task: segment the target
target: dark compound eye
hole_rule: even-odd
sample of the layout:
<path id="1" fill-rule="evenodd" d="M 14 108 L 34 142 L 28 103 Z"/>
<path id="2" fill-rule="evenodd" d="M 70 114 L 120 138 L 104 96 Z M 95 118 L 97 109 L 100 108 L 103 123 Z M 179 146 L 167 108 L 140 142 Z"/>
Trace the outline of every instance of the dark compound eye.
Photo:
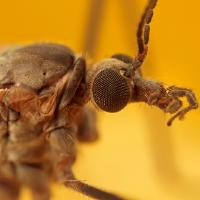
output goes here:
<path id="1" fill-rule="evenodd" d="M 105 69 L 96 74 L 96 75 L 91 85 L 92 99 L 97 106 L 101 109 L 108 112 L 117 112 L 121 110 L 126 106 L 130 99 L 131 94 L 130 85 L 127 79 L 121 75 L 116 71 L 112 69 Z"/>

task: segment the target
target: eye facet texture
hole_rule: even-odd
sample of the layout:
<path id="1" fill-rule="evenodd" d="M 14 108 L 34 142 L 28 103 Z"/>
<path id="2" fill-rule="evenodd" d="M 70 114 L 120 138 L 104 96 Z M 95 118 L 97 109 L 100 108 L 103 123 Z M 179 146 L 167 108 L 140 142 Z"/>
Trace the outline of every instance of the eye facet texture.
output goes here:
<path id="1" fill-rule="evenodd" d="M 105 69 L 96 74 L 96 75 L 92 83 L 92 89 L 91 87 L 92 93 L 92 99 L 99 108 L 105 111 L 110 112 L 117 112 L 121 110 L 126 106 L 129 101 L 131 93 L 130 90 L 129 84 L 126 78 L 125 78 L 121 75 L 115 70 L 111 69 Z"/>

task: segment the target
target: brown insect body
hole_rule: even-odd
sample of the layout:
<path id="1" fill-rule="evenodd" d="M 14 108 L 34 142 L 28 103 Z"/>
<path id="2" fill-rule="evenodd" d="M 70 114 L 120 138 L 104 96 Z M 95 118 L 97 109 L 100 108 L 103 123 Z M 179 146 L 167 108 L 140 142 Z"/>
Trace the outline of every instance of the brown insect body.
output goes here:
<path id="1" fill-rule="evenodd" d="M 57 108 L 65 86 L 71 74 L 70 69 L 73 65 L 74 60 L 74 56 L 68 48 L 60 45 L 52 44 L 37 44 L 20 48 L 11 53 L 7 53 L 1 57 L 3 62 L 0 69 L 2 78 L 0 82 L 1 86 L 0 92 L 1 96 L 1 122 L 0 126 L 1 130 L 1 137 L 0 141 L 1 152 L 0 175 L 10 191 L 19 191 L 19 184 L 25 184 L 31 187 L 37 199 L 48 199 L 49 195 L 48 183 L 50 179 L 58 179 L 57 169 L 66 160 L 70 160 L 66 163 L 73 163 L 76 155 L 75 146 L 74 148 L 76 138 L 74 134 L 77 127 L 73 119 L 77 113 L 83 110 L 82 105 L 72 104 L 66 108 L 58 110 Z M 15 193 L 13 199 L 17 198 Z"/>
<path id="2" fill-rule="evenodd" d="M 92 69 L 87 71 L 85 59 L 81 57 L 77 57 L 70 49 L 62 45 L 46 43 L 35 44 L 17 48 L 3 53 L 0 58 L 0 170 L 0 195 L 2 199 L 9 200 L 17 199 L 21 185 L 26 185 L 31 188 L 34 198 L 38 200 L 48 200 L 50 196 L 49 186 L 51 181 L 63 182 L 66 186 L 97 199 L 114 200 L 123 199 L 117 196 L 103 191 L 76 180 L 72 172 L 71 168 L 76 158 L 76 141 L 92 141 L 96 140 L 98 136 L 95 124 L 95 112 L 85 105 L 90 99 L 96 107 L 108 112 L 116 112 L 124 108 L 128 103 L 137 102 L 144 102 L 150 105 L 156 106 L 167 113 L 175 114 L 168 123 L 169 126 L 176 117 L 182 118 L 189 111 L 198 107 L 194 93 L 189 89 L 174 87 L 165 88 L 161 83 L 155 81 L 145 80 L 142 76 L 140 67 L 144 60 L 147 53 L 150 28 L 149 25 L 153 15 L 153 9 L 156 4 L 156 0 L 150 0 L 146 10 L 141 20 L 137 36 L 139 49 L 138 55 L 134 58 L 121 54 L 117 54 L 94 65 Z M 186 97 L 189 103 L 189 106 L 181 110 L 182 103 L 179 97 Z"/>

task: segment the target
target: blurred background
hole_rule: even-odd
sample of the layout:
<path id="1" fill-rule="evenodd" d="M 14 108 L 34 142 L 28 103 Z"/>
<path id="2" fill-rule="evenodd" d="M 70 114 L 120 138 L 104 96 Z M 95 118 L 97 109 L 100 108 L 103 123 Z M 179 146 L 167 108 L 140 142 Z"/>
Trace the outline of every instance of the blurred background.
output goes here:
<path id="1" fill-rule="evenodd" d="M 131 104 L 121 112 L 114 114 L 100 112 L 98 126 L 101 134 L 99 141 L 93 144 L 80 144 L 78 160 L 74 167 L 74 172 L 79 179 L 105 190 L 114 192 L 129 199 L 148 200 L 200 200 L 200 110 L 196 110 L 189 113 L 184 121 L 176 121 L 172 127 L 167 127 L 166 123 L 169 116 L 156 108 L 150 107 L 144 104 Z M 1 0 L 0 15 L 1 20 L 0 41 L 1 46 L 45 41 L 58 42 L 69 46 L 76 52 L 86 54 L 88 59 L 94 62 L 118 52 L 134 55 L 137 51 L 136 40 L 136 33 L 137 25 L 146 3 L 146 0 L 54 0 L 9 0 L 5 1 Z M 155 10 L 151 31 L 149 54 L 143 67 L 145 77 L 163 82 L 167 86 L 174 85 L 186 87 L 193 89 L 199 99 L 200 95 L 200 62 L 199 55 L 200 37 L 199 14 L 200 1 L 194 0 L 187 2 L 181 0 L 171 1 L 158 0 L 158 4 Z M 89 198 L 71 191 L 60 185 L 52 185 L 52 200 L 83 200 Z M 27 200 L 31 199 L 29 192 L 25 189 L 22 193 L 21 200 Z"/>

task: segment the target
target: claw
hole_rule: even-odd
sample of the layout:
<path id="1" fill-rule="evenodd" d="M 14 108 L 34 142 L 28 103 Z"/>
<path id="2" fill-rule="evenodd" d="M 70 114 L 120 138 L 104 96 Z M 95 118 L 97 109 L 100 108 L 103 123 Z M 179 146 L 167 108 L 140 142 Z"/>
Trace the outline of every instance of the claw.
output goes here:
<path id="1" fill-rule="evenodd" d="M 197 109 L 198 108 L 198 104 L 195 97 L 193 95 L 194 99 L 192 100 L 195 100 L 193 105 L 192 103 L 191 105 L 191 102 L 189 98 L 188 99 L 188 95 L 184 95 L 187 97 L 189 104 L 189 106 L 183 109 L 176 113 L 173 117 L 168 120 L 167 125 L 170 126 L 171 126 L 174 120 L 175 120 L 178 116 L 179 120 L 183 120 L 186 114 L 187 113 L 191 110 L 193 109 Z"/>
<path id="2" fill-rule="evenodd" d="M 178 116 L 179 120 L 181 120 L 183 119 L 186 113 L 193 109 L 197 109 L 198 107 L 198 103 L 194 94 L 191 90 L 185 88 L 181 88 L 174 86 L 168 88 L 168 95 L 172 96 L 178 99 L 178 97 L 186 97 L 189 104 L 188 107 L 185 108 L 176 113 L 172 118 L 171 117 L 167 123 L 168 126 L 171 126 L 173 122 Z"/>

